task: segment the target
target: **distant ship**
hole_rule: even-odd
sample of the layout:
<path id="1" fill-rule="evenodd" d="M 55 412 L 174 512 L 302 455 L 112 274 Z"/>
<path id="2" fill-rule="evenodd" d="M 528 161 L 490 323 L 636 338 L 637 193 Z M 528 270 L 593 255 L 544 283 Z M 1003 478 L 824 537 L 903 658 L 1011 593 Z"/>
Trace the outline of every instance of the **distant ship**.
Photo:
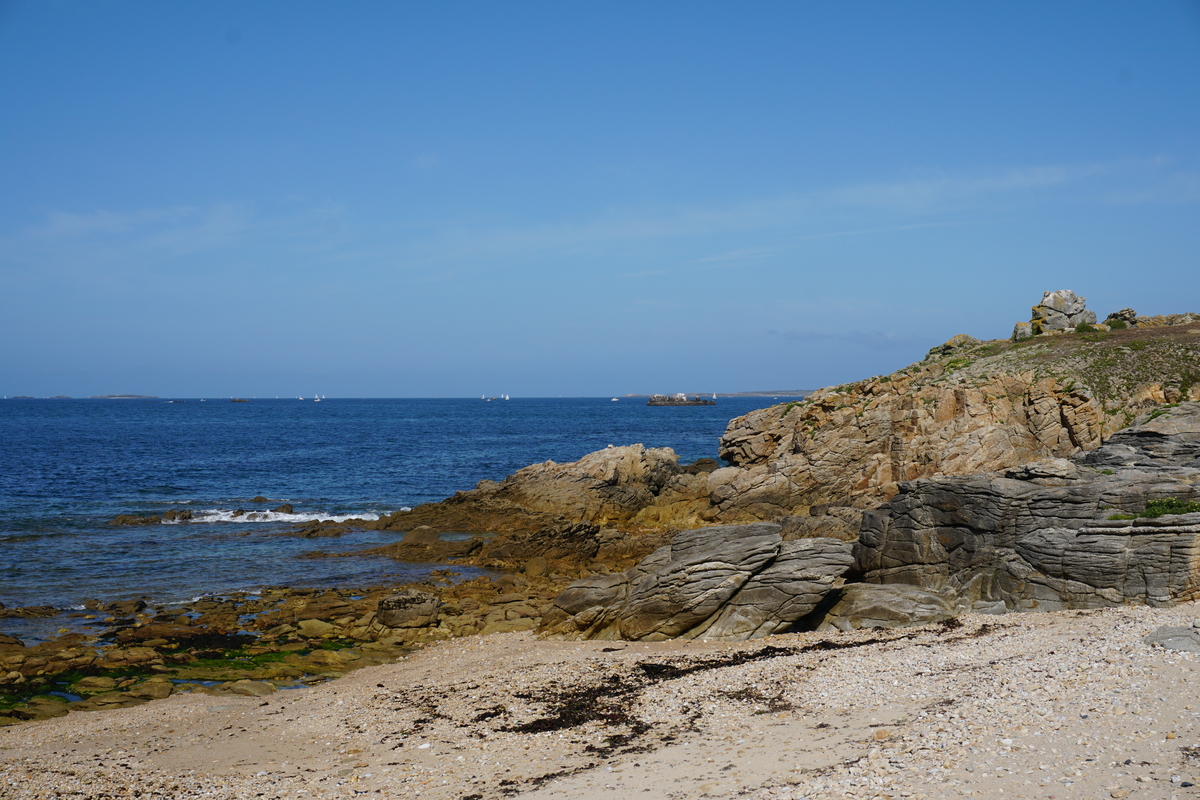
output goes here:
<path id="1" fill-rule="evenodd" d="M 659 394 L 651 395 L 647 403 L 648 406 L 685 406 L 708 405 L 716 405 L 714 393 L 713 399 L 703 398 L 699 396 L 695 396 L 690 398 L 683 393 L 678 393 L 673 395 L 665 395 Z"/>

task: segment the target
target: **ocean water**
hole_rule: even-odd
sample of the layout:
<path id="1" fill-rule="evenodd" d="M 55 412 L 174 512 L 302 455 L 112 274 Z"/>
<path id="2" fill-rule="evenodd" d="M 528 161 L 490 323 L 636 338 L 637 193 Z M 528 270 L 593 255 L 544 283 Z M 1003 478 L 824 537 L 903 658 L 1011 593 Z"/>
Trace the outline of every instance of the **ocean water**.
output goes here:
<path id="1" fill-rule="evenodd" d="M 363 586 L 416 581 L 436 567 L 375 557 L 300 559 L 312 551 L 345 552 L 396 541 L 397 533 L 367 531 L 334 538 L 308 539 L 279 535 L 300 521 L 376 516 L 471 489 L 481 479 L 497 480 L 528 464 L 549 460 L 568 462 L 606 446 L 636 443 L 674 448 L 684 462 L 717 455 L 718 439 L 731 418 L 772 403 L 771 398 L 728 398 L 714 406 L 646 407 L 644 400 L 599 398 L 515 399 L 486 402 L 478 399 L 398 399 L 254 400 L 242 404 L 223 400 L 0 400 L 0 602 L 9 607 L 35 605 L 75 608 L 91 597 L 107 601 L 145 597 L 164 603 L 267 586 Z M 130 527 L 106 525 L 117 514 L 160 514 L 175 509 L 191 510 L 195 521 Z M 33 622 L 0 619 L 0 632 L 27 636 Z M 294 506 L 291 515 L 269 512 L 283 502 Z M 270 499 L 268 504 L 250 502 L 256 495 Z M 238 509 L 258 514 L 233 517 Z"/>

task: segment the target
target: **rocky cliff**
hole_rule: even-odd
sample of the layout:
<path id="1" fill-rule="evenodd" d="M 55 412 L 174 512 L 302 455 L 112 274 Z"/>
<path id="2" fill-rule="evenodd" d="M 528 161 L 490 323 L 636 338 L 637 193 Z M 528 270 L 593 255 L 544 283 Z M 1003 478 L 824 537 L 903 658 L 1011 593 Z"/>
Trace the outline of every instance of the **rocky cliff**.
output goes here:
<path id="1" fill-rule="evenodd" d="M 855 546 L 857 573 L 870 583 L 912 585 L 936 592 L 960 608 L 987 611 L 1100 607 L 1131 602 L 1163 606 L 1200 597 L 1200 410 L 1200 404 L 1190 403 L 1148 414 L 1143 423 L 1117 433 L 1103 447 L 1070 460 L 1052 459 L 993 474 L 922 479 L 902 484 L 896 497 L 879 509 L 865 512 L 861 535 Z"/>
<path id="2" fill-rule="evenodd" d="M 1097 449 L 1068 460 L 1053 457 L 995 473 L 903 481 L 895 498 L 878 509 L 862 512 L 861 534 L 853 545 L 830 537 L 784 541 L 781 526 L 769 523 L 709 527 L 677 533 L 670 542 L 622 574 L 587 577 L 568 586 L 545 612 L 538 632 L 554 637 L 653 640 L 668 638 L 747 639 L 784 631 L 795 625 L 824 628 L 890 627 L 942 621 L 968 610 L 995 613 L 1018 610 L 1088 608 L 1135 603 L 1164 606 L 1200 596 L 1200 406 L 1190 402 L 1154 412 Z"/>

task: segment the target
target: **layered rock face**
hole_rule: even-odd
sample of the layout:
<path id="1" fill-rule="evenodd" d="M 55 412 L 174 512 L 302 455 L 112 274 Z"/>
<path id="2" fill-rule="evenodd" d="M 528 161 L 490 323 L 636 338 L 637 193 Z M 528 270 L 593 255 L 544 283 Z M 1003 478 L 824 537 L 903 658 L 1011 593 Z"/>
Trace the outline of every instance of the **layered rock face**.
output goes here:
<path id="1" fill-rule="evenodd" d="M 681 532 L 672 541 L 626 572 L 584 579 L 569 586 L 545 613 L 539 633 L 569 639 L 621 639 L 654 641 L 672 638 L 747 640 L 784 630 L 810 613 L 853 563 L 850 543 L 820 538 L 784 542 L 778 525 L 765 523 L 744 526 L 719 526 Z"/>
<path id="2" fill-rule="evenodd" d="M 866 512 L 856 551 L 857 569 L 868 583 L 916 585 L 943 595 L 962 608 L 989 611 L 1101 607 L 1131 602 L 1164 605 L 1200 597 L 1200 513 L 1176 514 L 1153 518 L 1136 518 L 1149 501 L 1162 498 L 1200 500 L 1200 403 L 1167 410 L 1160 416 L 1114 435 L 1105 445 L 1072 461 L 1054 460 L 1007 470 L 1003 477 L 983 475 L 924 479 L 901 484 L 898 496 L 878 510 Z M 1115 511 L 1129 519 L 1111 519 Z"/>
<path id="3" fill-rule="evenodd" d="M 901 626 L 949 620 L 965 610 L 991 612 L 1112 606 L 1131 602 L 1162 606 L 1200 597 L 1200 513 L 1169 514 L 1156 518 L 1137 517 L 1153 499 L 1200 500 L 1200 403 L 1156 411 L 1150 420 L 1114 435 L 1108 443 L 1073 460 L 1050 458 L 991 474 L 923 479 L 901 483 L 899 495 L 879 509 L 862 512 L 861 534 L 854 544 L 830 538 L 783 539 L 784 526 L 767 523 L 703 528 L 677 533 L 673 540 L 624 573 L 586 578 L 568 586 L 545 613 L 539 631 L 555 637 L 644 640 L 672 638 L 749 639 L 784 631 L 801 621 L 821 629 Z M 833 605 L 817 619 L 809 617 L 827 596 Z M 842 578 L 864 580 L 838 587 Z"/>

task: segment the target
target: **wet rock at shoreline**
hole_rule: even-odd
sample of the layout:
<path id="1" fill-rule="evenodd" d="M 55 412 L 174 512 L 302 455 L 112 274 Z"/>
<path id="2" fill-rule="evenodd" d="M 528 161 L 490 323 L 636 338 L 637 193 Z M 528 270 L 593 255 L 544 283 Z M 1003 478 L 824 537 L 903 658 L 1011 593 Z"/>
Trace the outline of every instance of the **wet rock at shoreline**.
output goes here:
<path id="1" fill-rule="evenodd" d="M 381 625 L 391 628 L 417 628 L 436 624 L 441 603 L 437 597 L 426 592 L 409 589 L 379 600 L 375 617 Z"/>
<path id="2" fill-rule="evenodd" d="M 26 606 L 8 609 L 0 606 L 0 618 L 39 618 L 52 617 L 59 613 L 59 610 L 50 606 L 41 605 L 37 606 Z"/>
<path id="3" fill-rule="evenodd" d="M 440 539 L 438 531 L 427 525 L 421 525 L 405 533 L 404 537 L 401 542 L 403 545 L 427 547 L 439 543 Z"/>
<path id="4" fill-rule="evenodd" d="M 246 682 L 265 682 L 277 688 L 332 679 L 358 668 L 393 661 L 425 643 L 474 634 L 533 629 L 541 619 L 541 611 L 566 584 L 569 577 L 546 565 L 543 569 L 458 581 L 454 568 L 433 571 L 429 581 L 413 587 L 267 588 L 255 595 L 244 593 L 202 598 L 173 606 L 150 606 L 142 599 L 85 602 L 90 611 L 110 615 L 98 637 L 75 632 L 30 647 L 12 636 L 0 642 L 0 697 L 22 698 L 10 711 L 0 712 L 0 725 L 82 711 L 138 705 L 180 690 L 218 694 L 245 691 Z M 80 701 L 48 700 L 41 693 L 52 688 L 80 695 Z M 397 595 L 420 600 L 402 611 Z"/>

